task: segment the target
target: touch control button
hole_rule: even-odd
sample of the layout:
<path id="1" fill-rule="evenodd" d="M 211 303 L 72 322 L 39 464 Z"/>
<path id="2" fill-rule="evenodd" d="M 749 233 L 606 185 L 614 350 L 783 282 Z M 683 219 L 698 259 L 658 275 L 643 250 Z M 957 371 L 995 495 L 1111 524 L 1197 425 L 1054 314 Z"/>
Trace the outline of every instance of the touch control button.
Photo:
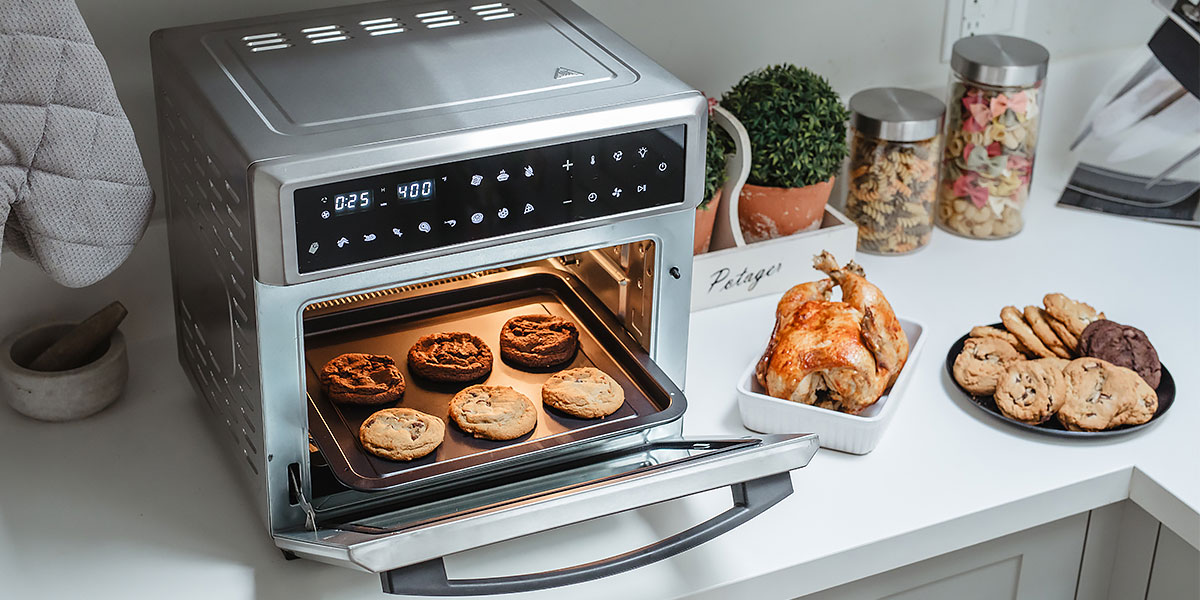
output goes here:
<path id="1" fill-rule="evenodd" d="M 506 219 L 509 214 L 509 210 L 506 208 L 502 208 L 498 210 L 497 215 L 500 219 Z"/>
<path id="2" fill-rule="evenodd" d="M 484 218 L 484 216 L 481 212 L 477 212 L 472 215 L 470 219 L 473 224 L 478 224 L 482 222 Z"/>
<path id="3" fill-rule="evenodd" d="M 431 230 L 431 226 L 428 222 L 422 221 L 418 226 L 418 230 L 424 233 L 429 233 Z"/>

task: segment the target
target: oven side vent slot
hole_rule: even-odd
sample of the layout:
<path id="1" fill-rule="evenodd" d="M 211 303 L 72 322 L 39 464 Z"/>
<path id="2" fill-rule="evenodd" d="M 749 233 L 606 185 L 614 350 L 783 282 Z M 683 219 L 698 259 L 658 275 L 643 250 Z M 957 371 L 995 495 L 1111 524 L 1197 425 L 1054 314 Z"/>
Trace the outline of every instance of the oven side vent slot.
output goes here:
<path id="1" fill-rule="evenodd" d="M 258 357 L 252 276 L 253 264 L 249 207 L 213 160 L 213 154 L 170 96 L 159 88 L 159 124 L 174 283 L 177 320 L 177 339 L 183 360 L 220 427 L 225 428 L 248 478 L 257 481 L 265 466 L 260 450 L 264 447 L 257 361 Z"/>

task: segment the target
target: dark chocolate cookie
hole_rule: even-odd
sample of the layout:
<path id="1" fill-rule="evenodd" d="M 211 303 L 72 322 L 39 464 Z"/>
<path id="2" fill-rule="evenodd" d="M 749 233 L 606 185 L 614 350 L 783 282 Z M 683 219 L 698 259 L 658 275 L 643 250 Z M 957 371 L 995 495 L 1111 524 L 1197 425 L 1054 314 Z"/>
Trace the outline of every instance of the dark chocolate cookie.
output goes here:
<path id="1" fill-rule="evenodd" d="M 404 394 L 405 382 L 403 375 L 392 357 L 385 355 L 347 353 L 336 357 L 324 365 L 319 376 L 323 387 L 328 397 L 333 401 L 346 404 L 377 405 L 395 402 Z"/>
<path id="2" fill-rule="evenodd" d="M 446 382 L 463 382 L 477 380 L 491 373 L 493 362 L 492 352 L 482 339 L 469 333 L 461 332 L 443 332 L 422 336 L 408 352 L 408 365 L 410 370 L 418 376 L 435 381 Z"/>
<path id="3" fill-rule="evenodd" d="M 502 358 L 511 363 L 530 368 L 538 368 L 558 365 L 571 359 L 577 350 L 579 335 L 578 329 L 574 323 L 565 319 L 549 314 L 533 314 L 513 317 L 504 324 L 500 333 L 500 349 Z"/>
<path id="4" fill-rule="evenodd" d="M 1088 324 L 1081 334 L 1079 340 L 1079 352 L 1084 356 L 1099 358 L 1115 365 L 1129 368 L 1138 373 L 1151 388 L 1157 388 L 1161 379 L 1161 365 L 1156 351 L 1144 332 L 1135 327 L 1124 325 L 1108 320 L 1099 320 Z"/>

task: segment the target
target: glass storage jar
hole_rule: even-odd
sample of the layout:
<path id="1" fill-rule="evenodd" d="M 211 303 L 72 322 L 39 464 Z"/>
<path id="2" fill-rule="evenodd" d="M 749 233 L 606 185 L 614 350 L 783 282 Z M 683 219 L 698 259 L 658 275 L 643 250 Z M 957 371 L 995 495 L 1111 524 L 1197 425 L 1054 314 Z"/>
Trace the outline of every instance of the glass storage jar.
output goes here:
<path id="1" fill-rule="evenodd" d="M 941 133 L 945 107 L 939 99 L 918 91 L 900 88 L 873 88 L 856 93 L 849 102 L 851 117 L 851 145 L 845 214 L 858 225 L 858 249 L 869 253 L 900 254 L 914 251 L 928 244 L 932 232 L 938 179 Z"/>
<path id="2" fill-rule="evenodd" d="M 958 40 L 953 47 L 947 107 L 948 111 L 938 205 L 938 223 L 946 230 L 971 238 L 997 239 L 1016 235 L 1023 227 L 1023 209 L 1028 195 L 1036 149 L 1049 52 L 1042 46 L 1027 39 L 1001 35 L 981 35 Z"/>

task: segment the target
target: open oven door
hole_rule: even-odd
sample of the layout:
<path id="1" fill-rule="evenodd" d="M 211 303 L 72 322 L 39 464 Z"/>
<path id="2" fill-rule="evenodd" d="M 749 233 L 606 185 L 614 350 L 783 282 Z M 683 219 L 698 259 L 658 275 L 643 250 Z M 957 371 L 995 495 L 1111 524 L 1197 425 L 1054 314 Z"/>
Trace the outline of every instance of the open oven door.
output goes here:
<path id="1" fill-rule="evenodd" d="M 380 573 L 385 593 L 454 596 L 512 593 L 556 587 L 601 578 L 663 560 L 710 540 L 757 516 L 792 493 L 790 471 L 805 466 L 819 447 L 816 434 L 795 434 L 736 439 L 667 439 L 585 456 L 536 471 L 524 470 L 505 481 L 466 482 L 419 503 L 407 502 L 405 508 L 316 520 L 316 530 L 282 532 L 275 535 L 278 547 L 303 557 Z M 486 579 L 448 579 L 442 557 L 473 548 L 723 487 L 732 487 L 734 505 L 721 514 L 666 539 L 618 555 L 569 568 Z"/>

